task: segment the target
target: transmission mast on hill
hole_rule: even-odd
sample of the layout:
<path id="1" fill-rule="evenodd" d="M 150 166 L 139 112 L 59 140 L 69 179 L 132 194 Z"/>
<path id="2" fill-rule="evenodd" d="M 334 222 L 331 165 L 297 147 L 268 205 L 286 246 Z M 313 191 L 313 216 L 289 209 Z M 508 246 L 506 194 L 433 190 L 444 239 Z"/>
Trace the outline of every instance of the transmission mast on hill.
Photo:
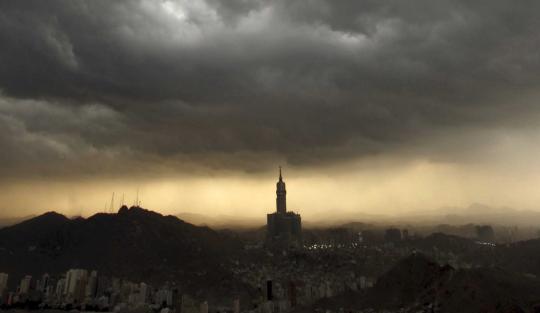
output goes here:
<path id="1" fill-rule="evenodd" d="M 113 213 L 114 200 L 115 194 L 113 191 L 112 196 L 109 209 L 109 213 Z"/>
<path id="2" fill-rule="evenodd" d="M 134 206 L 139 207 L 140 203 L 139 198 L 139 187 L 137 187 L 136 196 L 136 200 Z"/>

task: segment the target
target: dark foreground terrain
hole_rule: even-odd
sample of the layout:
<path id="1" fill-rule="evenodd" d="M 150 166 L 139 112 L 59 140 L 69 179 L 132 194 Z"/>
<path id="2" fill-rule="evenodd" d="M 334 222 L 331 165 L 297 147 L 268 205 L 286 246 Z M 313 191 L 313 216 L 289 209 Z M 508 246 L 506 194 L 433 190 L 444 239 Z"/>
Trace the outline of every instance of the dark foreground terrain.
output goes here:
<path id="1" fill-rule="evenodd" d="M 2 309 L 118 310 L 148 312 L 172 307 L 179 312 L 198 312 L 207 304 L 210 312 L 238 311 L 245 312 L 472 312 L 539 312 L 540 302 L 540 240 L 530 240 L 507 244 L 485 243 L 474 239 L 440 233 L 391 240 L 358 241 L 357 232 L 346 228 L 305 230 L 303 247 L 287 250 L 271 250 L 264 247 L 264 229 L 234 231 L 228 230 L 215 231 L 209 228 L 195 226 L 172 216 L 165 216 L 137 207 L 122 207 L 117 214 L 97 214 L 91 217 L 73 219 L 51 212 L 0 230 L 0 273 L 9 273 L 8 287 L 2 295 Z M 85 276 L 77 280 L 77 286 L 68 286 L 69 269 L 85 269 Z M 24 287 L 25 276 L 30 277 L 28 286 Z"/>

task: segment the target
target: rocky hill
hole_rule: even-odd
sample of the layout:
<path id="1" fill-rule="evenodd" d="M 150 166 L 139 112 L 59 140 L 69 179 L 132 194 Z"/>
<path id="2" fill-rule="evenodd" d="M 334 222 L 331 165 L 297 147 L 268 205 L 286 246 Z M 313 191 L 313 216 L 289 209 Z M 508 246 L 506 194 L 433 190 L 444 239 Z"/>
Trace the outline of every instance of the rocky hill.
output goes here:
<path id="1" fill-rule="evenodd" d="M 127 278 L 136 281 L 159 283 L 166 281 L 178 281 L 191 290 L 214 290 L 222 288 L 230 293 L 230 288 L 234 288 L 228 268 L 229 259 L 241 253 L 242 247 L 241 243 L 233 237 L 212 230 L 206 227 L 198 227 L 185 222 L 173 216 L 166 216 L 138 207 L 122 207 L 117 214 L 97 214 L 88 218 L 70 219 L 57 213 L 50 212 L 13 226 L 0 229 L 0 272 L 8 272 L 15 279 L 25 274 L 39 275 L 46 272 L 54 274 L 63 272 L 70 268 L 95 269 L 104 274 Z"/>
<path id="2" fill-rule="evenodd" d="M 540 301 L 540 295 L 537 291 L 540 286 L 539 280 L 513 273 L 497 268 L 455 269 L 447 265 L 441 266 L 421 254 L 414 254 L 398 263 L 395 267 L 380 278 L 372 290 L 367 293 L 365 306 L 394 310 L 404 308 L 411 312 L 423 311 L 448 312 L 498 312 L 502 313 L 513 312 L 527 312 Z"/>
<path id="3" fill-rule="evenodd" d="M 361 310 L 371 312 L 404 312 L 475 313 L 480 312 L 495 313 L 540 312 L 540 280 L 530 277 L 496 268 L 456 269 L 449 266 L 442 266 L 420 253 L 416 253 L 400 261 L 391 269 L 380 277 L 374 287 L 366 291 L 350 292 L 330 298 L 323 299 L 311 306 L 298 308 L 295 312 L 299 313 L 330 310 L 335 312 L 341 309 L 347 312 Z"/>

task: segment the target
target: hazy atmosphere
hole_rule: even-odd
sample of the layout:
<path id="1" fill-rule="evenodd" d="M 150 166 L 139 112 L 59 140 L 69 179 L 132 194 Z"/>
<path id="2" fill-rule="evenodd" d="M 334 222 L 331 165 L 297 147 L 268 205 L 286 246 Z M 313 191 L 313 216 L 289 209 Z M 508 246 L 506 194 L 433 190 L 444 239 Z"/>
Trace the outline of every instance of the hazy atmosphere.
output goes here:
<path id="1" fill-rule="evenodd" d="M 190 212 L 211 215 L 236 215 L 262 218 L 275 207 L 274 190 L 280 164 L 287 181 L 289 208 L 300 211 L 306 221 L 331 211 L 334 216 L 353 217 L 362 214 L 398 214 L 483 203 L 490 206 L 540 211 L 540 53 L 540 2 L 536 1 L 375 1 L 278 1 L 0 1 L 0 216 L 25 216 L 53 210 L 69 215 L 88 215 L 109 209 L 113 191 L 117 208 L 123 195 L 126 204 L 134 203 L 138 189 L 142 206 L 167 214 Z"/>
<path id="2" fill-rule="evenodd" d="M 23 313 L 459 313 L 540 313 L 540 1 L 475 0 L 0 0 L 0 312 Z"/>

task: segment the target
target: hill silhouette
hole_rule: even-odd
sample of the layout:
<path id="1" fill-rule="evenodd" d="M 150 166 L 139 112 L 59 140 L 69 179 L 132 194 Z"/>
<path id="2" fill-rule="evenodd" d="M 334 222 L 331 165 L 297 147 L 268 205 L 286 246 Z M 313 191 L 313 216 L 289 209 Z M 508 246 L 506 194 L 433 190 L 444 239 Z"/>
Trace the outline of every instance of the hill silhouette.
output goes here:
<path id="1" fill-rule="evenodd" d="M 497 268 L 456 269 L 448 265 L 442 266 L 423 254 L 416 253 L 399 261 L 395 266 L 378 278 L 374 287 L 365 291 L 354 292 L 350 291 L 334 297 L 323 299 L 311 306 L 298 308 L 294 312 L 307 312 L 343 309 L 347 311 L 354 311 L 363 310 L 381 312 L 406 312 L 475 313 L 480 312 L 495 313 L 535 312 L 540 307 L 539 280 Z"/>
<path id="2" fill-rule="evenodd" d="M 88 218 L 69 219 L 58 213 L 50 212 L 13 226 L 0 229 L 0 269 L 13 275 L 12 281 L 25 274 L 61 273 L 70 268 L 96 269 L 103 274 L 153 283 L 161 283 L 165 281 L 181 281 L 186 287 L 194 292 L 200 292 L 207 290 L 219 292 L 219 288 L 230 289 L 230 274 L 227 269 L 229 258 L 241 252 L 242 245 L 234 238 L 205 227 L 198 227 L 185 222 L 173 216 L 166 216 L 138 207 L 127 208 L 123 206 L 116 215 L 99 213 Z"/>
<path id="3" fill-rule="evenodd" d="M 438 312 L 527 312 L 540 300 L 540 295 L 536 292 L 540 286 L 540 281 L 497 268 L 456 269 L 447 265 L 441 266 L 422 254 L 414 254 L 401 261 L 393 268 L 379 279 L 374 288 L 369 291 L 366 297 L 366 305 L 377 308 L 392 309 L 407 308 L 407 311 L 415 312 L 419 310 L 434 310 Z"/>
<path id="4" fill-rule="evenodd" d="M 540 239 L 532 239 L 525 241 L 517 242 L 507 246 L 499 247 L 498 251 L 499 253 L 498 259 L 500 264 L 505 267 L 517 272 L 534 275 L 540 278 Z"/>

